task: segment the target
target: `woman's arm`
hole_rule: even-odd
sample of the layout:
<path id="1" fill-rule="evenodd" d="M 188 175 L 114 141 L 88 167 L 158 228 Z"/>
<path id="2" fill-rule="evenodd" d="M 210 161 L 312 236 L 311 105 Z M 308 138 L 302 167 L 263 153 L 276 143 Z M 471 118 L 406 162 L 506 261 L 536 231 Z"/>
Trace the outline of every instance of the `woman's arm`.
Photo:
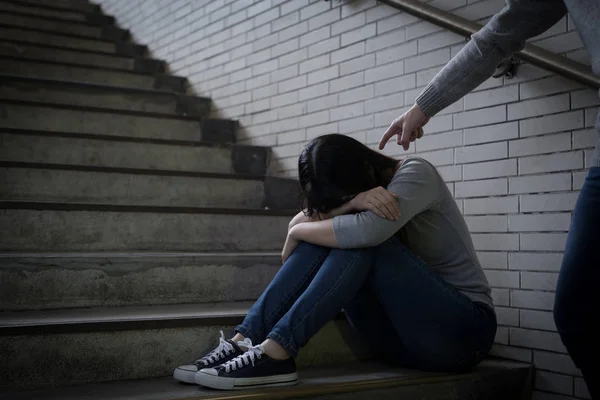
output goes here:
<path id="1" fill-rule="evenodd" d="M 288 232 L 295 226 L 301 223 L 316 222 L 333 218 L 336 216 L 347 214 L 354 211 L 353 206 L 350 201 L 335 209 L 328 213 L 321 213 L 312 217 L 307 216 L 304 211 L 300 211 L 290 222 L 288 226 Z"/>
<path id="2" fill-rule="evenodd" d="M 288 234 L 290 238 L 298 242 L 302 241 L 330 248 L 340 248 L 335 237 L 333 227 L 333 219 L 327 219 L 321 221 L 301 223 L 296 225 L 290 230 Z"/>
<path id="3" fill-rule="evenodd" d="M 380 217 L 372 211 L 366 211 L 355 214 L 340 215 L 332 219 L 314 222 L 299 223 L 292 228 L 288 234 L 291 240 L 298 242 L 302 241 L 330 248 L 355 248 L 376 246 L 389 238 L 405 225 L 414 216 L 435 204 L 440 198 L 440 188 L 444 183 L 430 164 L 423 160 L 415 159 L 406 162 L 401 166 L 388 188 L 392 192 L 396 194 L 397 201 L 402 212 L 398 218 L 392 220 Z"/>
<path id="4" fill-rule="evenodd" d="M 344 215 L 355 212 L 370 210 L 376 213 L 379 217 L 394 220 L 400 218 L 400 212 L 397 200 L 397 195 L 382 187 L 378 187 L 368 191 L 360 193 L 351 200 L 339 207 L 334 209 L 328 213 L 321 213 L 312 217 L 307 216 L 304 211 L 300 211 L 290 222 L 288 226 L 288 232 L 295 226 L 301 223 L 322 221 L 331 219 L 337 216 Z"/>
<path id="5" fill-rule="evenodd" d="M 336 239 L 333 226 L 333 218 L 346 215 L 359 211 L 370 211 L 379 218 L 390 221 L 396 221 L 400 219 L 400 209 L 397 194 L 383 187 L 377 187 L 375 188 L 358 194 L 350 201 L 326 214 L 321 214 L 316 217 L 310 218 L 302 211 L 293 218 L 289 225 L 288 234 L 282 252 L 282 258 L 284 262 L 286 261 L 298 244 L 302 241 L 327 247 L 334 248 L 340 247 Z"/>
<path id="6" fill-rule="evenodd" d="M 447 190 L 446 185 L 433 166 L 424 160 L 416 158 L 404 162 L 388 186 L 388 189 L 397 195 L 401 213 L 399 218 L 395 220 L 382 219 L 370 211 L 336 217 L 333 221 L 333 231 L 337 245 L 341 248 L 356 248 L 377 246 L 387 240 L 418 214 L 435 206 L 442 200 L 444 194 Z"/>
<path id="7" fill-rule="evenodd" d="M 433 79 L 415 101 L 426 116 L 431 117 L 441 110 L 458 100 L 482 83 L 492 75 L 498 63 L 503 59 L 523 49 L 526 40 L 547 30 L 562 18 L 568 12 L 562 0 L 507 0 L 505 7 L 490 20 L 487 24 L 474 34 L 469 42 Z"/>
<path id="8" fill-rule="evenodd" d="M 339 248 L 333 230 L 333 219 L 310 222 L 301 222 L 291 228 L 288 233 L 282 252 L 282 259 L 284 263 L 292 253 L 301 241 L 309 243 L 331 248 Z"/>
<path id="9" fill-rule="evenodd" d="M 341 215 L 347 214 L 354 211 L 354 202 L 350 201 L 326 214 L 322 213 L 312 217 L 307 216 L 304 211 L 300 211 L 290 222 L 288 226 L 288 232 L 284 246 L 282 250 L 282 259 L 284 263 L 301 241 L 305 241 L 311 243 L 329 247 L 337 247 L 337 246 L 325 244 L 331 242 L 328 240 L 322 240 L 321 231 L 317 234 L 318 238 L 318 242 L 307 240 L 312 232 L 317 228 L 321 228 L 326 221 L 331 225 L 332 218 Z"/>

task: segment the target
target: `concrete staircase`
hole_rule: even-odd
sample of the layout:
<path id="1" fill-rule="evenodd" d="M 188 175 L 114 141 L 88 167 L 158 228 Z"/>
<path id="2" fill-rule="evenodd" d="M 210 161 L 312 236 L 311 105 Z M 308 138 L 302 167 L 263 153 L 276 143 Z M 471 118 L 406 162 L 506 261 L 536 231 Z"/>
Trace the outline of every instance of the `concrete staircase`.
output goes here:
<path id="1" fill-rule="evenodd" d="M 210 118 L 210 99 L 189 95 L 185 78 L 167 74 L 165 62 L 147 57 L 147 48 L 127 41 L 130 33 L 115 26 L 113 18 L 102 14 L 97 6 L 82 0 L 0 0 L 0 329 L 0 399 L 69 398 L 136 398 L 153 399 L 219 398 L 221 394 L 175 383 L 169 376 L 175 366 L 187 362 L 214 346 L 219 330 L 232 331 L 277 271 L 288 221 L 299 207 L 298 182 L 267 176 L 270 149 L 236 144 L 237 121 Z M 305 348 L 298 361 L 302 367 L 319 367 L 303 371 L 303 383 L 295 388 L 248 394 L 238 398 L 320 398 L 331 394 L 353 399 L 376 395 L 402 395 L 407 399 L 426 398 L 526 399 L 530 393 L 531 366 L 491 360 L 469 375 L 442 375 L 393 370 L 376 364 L 355 363 L 365 356 L 342 317 L 326 326 Z M 349 362 L 343 369 L 330 366 Z"/>

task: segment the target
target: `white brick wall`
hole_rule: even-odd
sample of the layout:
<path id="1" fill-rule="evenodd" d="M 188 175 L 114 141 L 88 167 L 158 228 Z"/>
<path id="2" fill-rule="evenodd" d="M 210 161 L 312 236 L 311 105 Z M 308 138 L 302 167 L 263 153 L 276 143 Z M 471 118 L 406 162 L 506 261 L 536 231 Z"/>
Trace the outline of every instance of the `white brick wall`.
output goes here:
<path id="1" fill-rule="evenodd" d="M 296 160 L 304 144 L 318 135 L 337 132 L 350 135 L 374 148 L 385 128 L 408 107 L 443 65 L 465 44 L 463 38 L 372 0 L 339 1 L 299 0 L 97 0 L 141 43 L 148 44 L 154 56 L 168 61 L 173 73 L 189 77 L 193 92 L 213 98 L 216 116 L 239 119 L 242 126 L 240 142 L 274 147 L 272 174 L 295 176 Z M 600 101 L 594 91 L 525 63 L 513 79 L 489 79 L 469 95 L 442 112 L 426 126 L 426 136 L 411 147 L 410 153 L 424 156 L 437 166 L 463 211 L 493 291 L 501 326 L 492 354 L 533 363 L 538 367 L 536 399 L 561 399 L 586 398 L 587 393 L 578 372 L 559 341 L 551 315 L 555 287 L 572 210 L 586 173 L 584 169 L 598 134 L 592 128 Z M 565 18 L 533 42 L 582 62 L 588 62 L 572 23 Z M 485 20 L 504 5 L 504 0 L 433 0 L 431 4 L 472 20 Z M 384 153 L 399 157 L 406 153 L 392 143 Z"/>

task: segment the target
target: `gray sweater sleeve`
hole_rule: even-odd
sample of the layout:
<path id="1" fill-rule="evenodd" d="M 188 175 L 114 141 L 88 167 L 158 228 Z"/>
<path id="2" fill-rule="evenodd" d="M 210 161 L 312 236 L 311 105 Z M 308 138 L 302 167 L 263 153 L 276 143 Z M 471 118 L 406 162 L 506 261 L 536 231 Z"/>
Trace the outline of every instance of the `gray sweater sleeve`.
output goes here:
<path id="1" fill-rule="evenodd" d="M 523 49 L 527 39 L 542 33 L 553 25 L 567 13 L 563 0 L 506 0 L 506 6 L 497 14 L 479 31 L 472 35 L 471 39 L 467 44 L 433 79 L 415 101 L 425 114 L 430 117 L 458 100 L 482 83 L 492 75 L 498 63 L 503 59 Z"/>
<path id="2" fill-rule="evenodd" d="M 370 211 L 338 216 L 333 219 L 333 227 L 336 240 L 341 248 L 356 248 L 377 246 L 388 239 L 404 226 L 408 221 L 421 212 L 433 206 L 442 199 L 441 185 L 445 185 L 432 165 L 421 159 L 413 158 L 404 162 L 394 176 L 387 189 L 397 194 L 400 208 L 401 216 L 397 221 L 391 221 L 379 217 Z"/>

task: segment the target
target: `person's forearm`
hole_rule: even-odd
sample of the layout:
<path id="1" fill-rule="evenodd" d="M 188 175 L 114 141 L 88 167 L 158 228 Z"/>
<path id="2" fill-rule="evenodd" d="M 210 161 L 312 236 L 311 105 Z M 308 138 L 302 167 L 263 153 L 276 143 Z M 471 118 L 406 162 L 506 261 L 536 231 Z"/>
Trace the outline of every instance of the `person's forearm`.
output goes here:
<path id="1" fill-rule="evenodd" d="M 306 215 L 305 215 L 304 211 L 300 211 L 296 216 L 294 216 L 288 225 L 288 232 L 296 225 L 303 222 L 309 222 L 310 218 Z"/>
<path id="2" fill-rule="evenodd" d="M 332 210 L 328 213 L 319 213 L 320 220 L 325 220 L 333 218 L 340 215 L 344 215 L 354 211 L 354 207 L 352 205 L 350 200 L 339 207 L 338 207 Z"/>
<path id="3" fill-rule="evenodd" d="M 476 39 L 470 41 L 434 78 L 416 99 L 415 103 L 427 117 L 431 117 L 460 99 L 478 86 L 491 76 L 495 70 L 496 66 L 506 55 L 501 52 L 499 48 L 483 43 L 478 43 Z"/>
<path id="4" fill-rule="evenodd" d="M 442 69 L 418 97 L 416 103 L 425 115 L 430 117 L 458 100 L 482 83 L 492 75 L 498 63 L 503 59 L 522 49 L 525 44 L 525 40 L 541 33 L 549 28 L 565 15 L 566 9 L 562 0 L 532 0 L 522 1 L 508 0 L 505 7 L 498 13 L 479 31 L 472 35 L 471 41 Z"/>
<path id="5" fill-rule="evenodd" d="M 290 222 L 288 226 L 288 232 L 295 226 L 301 223 L 308 222 L 313 222 L 330 219 L 340 215 L 344 215 L 354 211 L 353 207 L 349 201 L 341 206 L 333 210 L 328 213 L 320 213 L 312 217 L 312 218 L 307 216 L 304 211 L 300 211 Z"/>
<path id="6" fill-rule="evenodd" d="M 300 223 L 294 226 L 288 233 L 291 238 L 298 241 L 302 241 L 320 246 L 332 248 L 338 248 L 340 247 L 336 240 L 333 228 L 333 219 L 328 219 L 326 220 Z"/>

